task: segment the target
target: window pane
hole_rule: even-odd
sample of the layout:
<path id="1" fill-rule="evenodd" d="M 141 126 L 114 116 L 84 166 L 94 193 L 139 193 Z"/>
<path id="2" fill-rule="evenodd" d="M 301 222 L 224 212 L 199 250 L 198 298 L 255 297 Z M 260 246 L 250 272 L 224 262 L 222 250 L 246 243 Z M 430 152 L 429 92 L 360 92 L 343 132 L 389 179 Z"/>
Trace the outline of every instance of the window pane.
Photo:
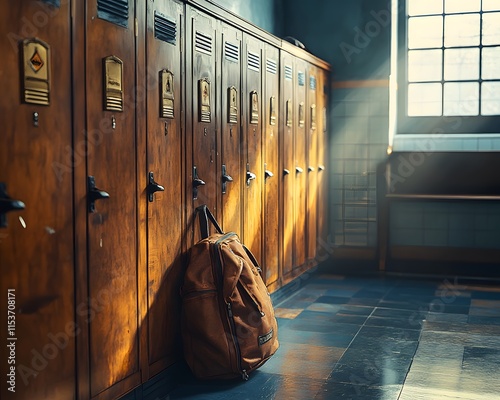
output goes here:
<path id="1" fill-rule="evenodd" d="M 482 42 L 483 45 L 496 45 L 500 44 L 500 13 L 483 13 Z"/>
<path id="2" fill-rule="evenodd" d="M 482 3 L 482 7 L 483 11 L 493 11 L 500 10 L 500 0 L 483 0 Z"/>
<path id="3" fill-rule="evenodd" d="M 463 49 L 445 49 L 444 66 L 444 81 L 453 80 L 472 80 L 479 79 L 479 48 L 469 48 Z"/>
<path id="4" fill-rule="evenodd" d="M 471 116 L 478 115 L 479 111 L 479 83 L 473 82 L 467 82 L 465 83 L 445 83 L 444 88 L 444 110 L 443 114 L 446 116 Z"/>
<path id="5" fill-rule="evenodd" d="M 423 84 L 408 84 L 408 116 L 442 116 L 442 85 L 439 83 L 425 83 Z"/>
<path id="6" fill-rule="evenodd" d="M 500 47 L 485 47 L 482 51 L 482 79 L 500 79 Z"/>
<path id="7" fill-rule="evenodd" d="M 500 82 L 484 82 L 481 87 L 481 115 L 500 115 Z"/>
<path id="8" fill-rule="evenodd" d="M 445 47 L 476 46 L 480 44 L 480 14 L 466 14 L 464 15 L 451 15 L 445 17 L 445 36 L 444 41 Z"/>
<path id="9" fill-rule="evenodd" d="M 477 12 L 481 10 L 481 0 L 445 0 L 445 13 L 450 13 Z"/>
<path id="10" fill-rule="evenodd" d="M 423 48 L 431 48 L 442 47 L 443 34 L 442 21 L 442 16 L 435 16 L 431 17 L 424 17 L 410 18 L 408 22 L 408 49 Z"/>
<path id="11" fill-rule="evenodd" d="M 441 81 L 442 77 L 442 50 L 414 50 L 408 52 L 408 78 L 409 82 L 437 81 Z"/>
<path id="12" fill-rule="evenodd" d="M 409 16 L 422 15 L 438 14 L 442 14 L 443 10 L 443 6 L 442 1 L 430 0 L 407 0 L 407 12 Z"/>

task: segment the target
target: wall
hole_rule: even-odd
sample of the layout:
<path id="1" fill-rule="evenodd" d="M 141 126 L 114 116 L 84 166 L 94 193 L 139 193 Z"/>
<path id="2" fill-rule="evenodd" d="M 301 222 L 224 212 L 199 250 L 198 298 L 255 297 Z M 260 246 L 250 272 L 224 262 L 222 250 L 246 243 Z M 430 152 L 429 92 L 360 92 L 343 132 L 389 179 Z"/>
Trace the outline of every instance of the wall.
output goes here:
<path id="1" fill-rule="evenodd" d="M 261 28 L 277 36 L 281 36 L 282 30 L 281 18 L 278 14 L 278 7 L 274 0 L 254 0 L 250 1 L 246 0 L 212 0 L 210 1 L 234 13 Z"/>
<path id="2" fill-rule="evenodd" d="M 330 63 L 333 67 L 329 111 L 330 153 L 330 202 L 331 206 L 330 231 L 335 246 L 361 247 L 374 249 L 377 243 L 376 167 L 385 159 L 388 143 L 389 97 L 390 21 L 389 4 L 387 0 L 338 2 L 319 0 L 306 2 L 295 0 L 289 0 L 284 11 L 284 34 L 296 37 L 314 54 Z"/>

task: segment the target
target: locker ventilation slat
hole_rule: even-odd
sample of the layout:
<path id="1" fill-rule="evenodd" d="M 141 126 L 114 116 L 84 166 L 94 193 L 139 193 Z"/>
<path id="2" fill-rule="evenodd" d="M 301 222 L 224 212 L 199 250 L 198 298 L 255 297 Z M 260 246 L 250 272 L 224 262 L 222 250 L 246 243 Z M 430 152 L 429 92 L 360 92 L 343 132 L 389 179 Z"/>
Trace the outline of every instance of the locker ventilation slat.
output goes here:
<path id="1" fill-rule="evenodd" d="M 129 7 L 128 0 L 97 0 L 97 9 L 99 18 L 116 24 L 127 28 L 128 23 L 129 13 Z"/>
<path id="2" fill-rule="evenodd" d="M 277 74 L 277 68 L 278 68 L 276 60 L 268 59 L 266 61 L 266 68 L 267 72 L 274 74 Z"/>
<path id="3" fill-rule="evenodd" d="M 305 73 L 303 72 L 298 72 L 298 82 L 299 86 L 304 86 L 305 84 Z"/>
<path id="4" fill-rule="evenodd" d="M 248 69 L 258 72 L 260 72 L 260 58 L 259 54 L 253 53 L 249 51 L 248 54 Z"/>
<path id="5" fill-rule="evenodd" d="M 293 78 L 293 70 L 291 66 L 286 65 L 285 68 L 285 80 L 287 80 L 291 81 Z"/>
<path id="6" fill-rule="evenodd" d="M 239 50 L 239 46 L 231 43 L 229 42 L 225 42 L 225 59 L 229 61 L 238 63 L 240 54 Z"/>
<path id="7" fill-rule="evenodd" d="M 212 54 L 212 50 L 213 46 L 212 41 L 212 37 L 201 32 L 197 31 L 196 30 L 195 41 L 195 49 L 200 52 L 210 55 Z"/>
<path id="8" fill-rule="evenodd" d="M 177 26 L 176 21 L 168 18 L 164 15 L 156 11 L 155 10 L 154 23 L 155 38 L 166 42 L 174 45 L 176 44 L 177 30 Z"/>
<path id="9" fill-rule="evenodd" d="M 317 85 L 316 82 L 316 78 L 313 76 L 311 76 L 310 79 L 310 89 L 312 90 L 316 90 Z"/>

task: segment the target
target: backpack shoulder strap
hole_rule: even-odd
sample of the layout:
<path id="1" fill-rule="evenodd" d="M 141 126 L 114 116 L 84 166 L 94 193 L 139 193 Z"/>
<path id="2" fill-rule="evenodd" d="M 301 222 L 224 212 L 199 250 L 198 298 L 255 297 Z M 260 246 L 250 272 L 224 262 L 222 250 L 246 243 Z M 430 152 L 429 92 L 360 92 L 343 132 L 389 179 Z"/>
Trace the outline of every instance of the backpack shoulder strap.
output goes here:
<path id="1" fill-rule="evenodd" d="M 224 233 L 213 215 L 205 204 L 196 208 L 196 212 L 199 216 L 200 229 L 202 240 L 208 237 L 210 232 L 209 225 L 209 220 L 213 224 L 216 229 L 218 233 L 222 234 Z"/>

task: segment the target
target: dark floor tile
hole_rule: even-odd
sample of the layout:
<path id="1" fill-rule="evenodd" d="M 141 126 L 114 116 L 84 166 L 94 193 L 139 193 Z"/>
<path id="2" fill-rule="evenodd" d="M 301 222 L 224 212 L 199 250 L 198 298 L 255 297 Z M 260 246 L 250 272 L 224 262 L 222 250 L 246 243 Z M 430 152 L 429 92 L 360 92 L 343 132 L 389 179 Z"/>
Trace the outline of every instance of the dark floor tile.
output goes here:
<path id="1" fill-rule="evenodd" d="M 356 298 L 352 297 L 348 302 L 349 305 L 367 306 L 371 306 L 375 307 L 379 304 L 381 300 L 378 298 Z"/>
<path id="2" fill-rule="evenodd" d="M 477 316 L 476 316 L 469 316 L 468 320 L 469 324 L 480 325 L 500 325 L 500 317 Z"/>
<path id="3" fill-rule="evenodd" d="M 476 369 L 482 373 L 484 369 L 489 370 L 498 370 L 500 367 L 500 349 L 496 349 L 484 347 L 465 347 L 464 351 L 463 360 L 462 364 L 464 369 Z"/>
<path id="4" fill-rule="evenodd" d="M 260 368 L 260 372 L 265 372 L 271 374 L 278 374 L 286 376 L 297 376 L 312 379 L 326 379 L 329 375 L 345 350 L 336 348 L 319 346 L 311 344 L 300 344 L 282 343 L 278 352 Z"/>
<path id="5" fill-rule="evenodd" d="M 333 328 L 331 332 L 325 332 L 302 331 L 289 329 L 287 330 L 281 330 L 278 335 L 280 343 L 314 344 L 320 346 L 328 346 L 346 349 L 352 341 L 356 333 L 345 334 L 336 332 Z"/>
<path id="6" fill-rule="evenodd" d="M 351 298 L 349 297 L 345 297 L 327 296 L 321 296 L 315 300 L 317 303 L 336 304 L 347 304 Z"/>
<path id="7" fill-rule="evenodd" d="M 377 307 L 371 315 L 371 316 L 375 317 L 398 318 L 405 318 L 414 320 L 417 319 L 421 320 L 425 319 L 428 313 L 427 311 L 419 311 L 415 312 L 415 310 L 406 310 Z"/>
<path id="8" fill-rule="evenodd" d="M 401 328 L 385 327 L 365 326 L 360 329 L 358 336 L 370 338 L 369 337 L 375 338 L 388 337 L 398 340 L 414 341 L 418 341 L 420 335 L 420 331 L 416 330 L 402 329 Z"/>
<path id="9" fill-rule="evenodd" d="M 404 382 L 409 368 L 410 362 L 402 365 L 394 364 L 389 365 L 394 369 L 389 368 L 389 366 L 380 366 L 371 360 L 366 360 L 356 363 L 351 363 L 347 365 L 340 363 L 335 366 L 328 380 L 332 382 L 350 383 L 351 384 L 371 386 L 402 385 Z"/>
<path id="10" fill-rule="evenodd" d="M 495 291 L 474 291 L 470 294 L 472 299 L 493 300 L 500 300 L 500 292 L 498 289 Z"/>
<path id="11" fill-rule="evenodd" d="M 368 298 L 381 299 L 386 294 L 386 290 L 380 290 L 364 289 L 359 291 L 352 297 L 357 298 Z"/>
<path id="12" fill-rule="evenodd" d="M 358 385 L 354 384 L 333 382 L 327 382 L 316 396 L 314 399 L 318 400 L 349 399 L 362 400 L 397 400 L 402 389 L 402 385 L 372 386 Z"/>
<path id="13" fill-rule="evenodd" d="M 410 356 L 414 355 L 419 344 L 417 341 L 413 341 L 402 339 L 397 339 L 391 336 L 369 337 L 361 335 L 357 335 L 350 344 L 348 350 L 367 349 L 371 352 L 378 355 L 391 354 L 398 354 Z"/>
<path id="14" fill-rule="evenodd" d="M 423 321 L 417 319 L 409 318 L 396 318 L 376 317 L 370 316 L 366 321 L 365 326 L 391 327 L 405 329 L 416 330 L 420 330 L 423 324 Z"/>

